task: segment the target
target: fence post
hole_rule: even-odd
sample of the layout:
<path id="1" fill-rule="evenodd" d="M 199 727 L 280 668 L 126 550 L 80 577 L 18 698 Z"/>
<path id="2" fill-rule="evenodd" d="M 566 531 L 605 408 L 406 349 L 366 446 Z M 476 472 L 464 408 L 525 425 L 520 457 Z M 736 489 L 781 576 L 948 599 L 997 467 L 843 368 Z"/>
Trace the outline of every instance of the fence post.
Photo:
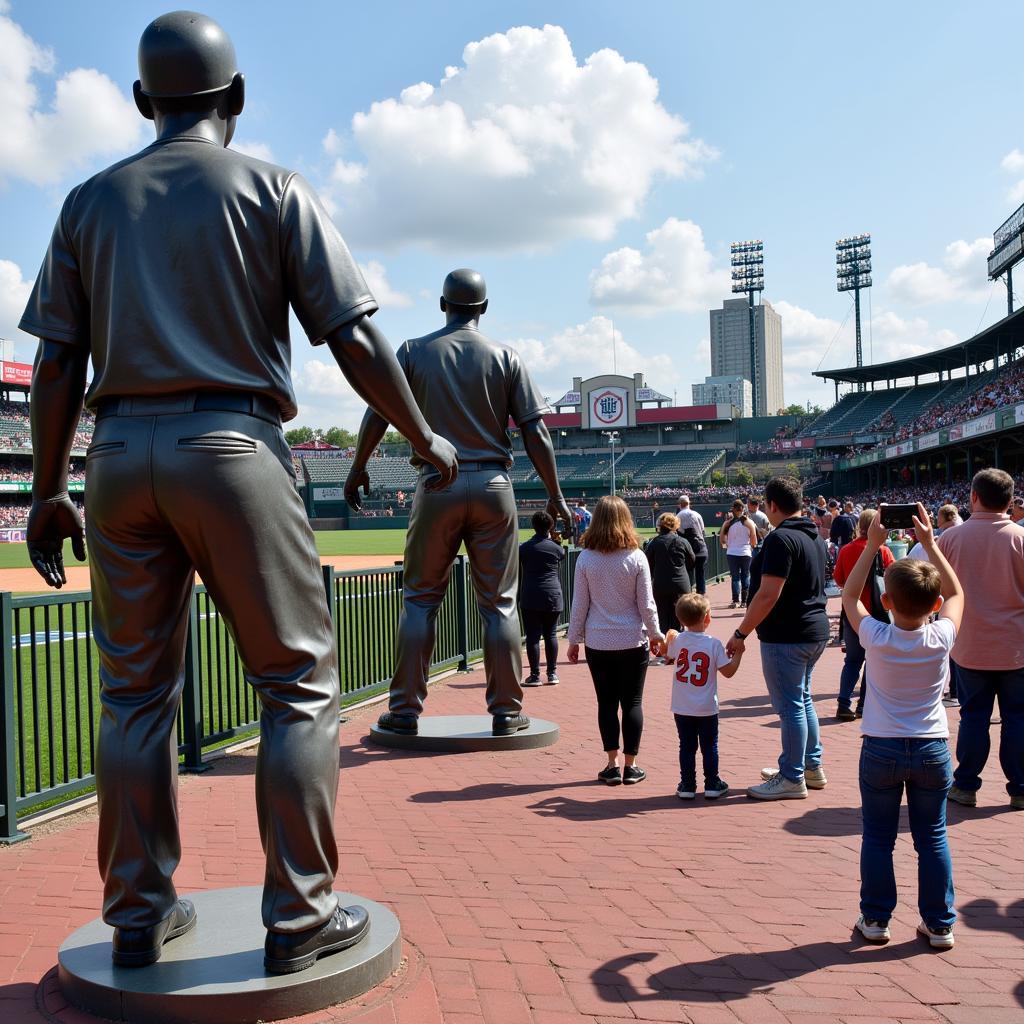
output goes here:
<path id="1" fill-rule="evenodd" d="M 2 695 L 2 704 L 0 708 L 0 803 L 0 845 L 9 845 L 29 838 L 29 834 L 17 829 L 17 788 L 16 743 L 14 713 L 16 700 L 14 690 L 16 683 L 14 666 L 12 593 L 4 591 L 0 596 L 0 644 L 4 645 L 0 659 L 0 684 Z"/>
<path id="2" fill-rule="evenodd" d="M 334 575 L 335 571 L 332 565 L 326 564 L 322 566 L 323 578 L 327 601 L 328 609 L 332 624 L 336 624 L 336 610 L 334 598 Z"/>
<path id="3" fill-rule="evenodd" d="M 466 556 L 461 554 L 456 557 L 454 576 L 456 587 L 457 634 L 460 657 L 458 672 L 469 672 L 468 597 L 467 576 L 466 572 L 467 564 Z"/>
<path id="4" fill-rule="evenodd" d="M 186 645 L 184 690 L 181 703 L 183 715 L 185 749 L 184 762 L 180 770 L 189 774 L 199 774 L 209 770 L 209 766 L 204 764 L 202 759 L 203 719 L 199 655 L 199 625 L 197 612 L 198 604 L 194 590 L 190 601 Z"/>

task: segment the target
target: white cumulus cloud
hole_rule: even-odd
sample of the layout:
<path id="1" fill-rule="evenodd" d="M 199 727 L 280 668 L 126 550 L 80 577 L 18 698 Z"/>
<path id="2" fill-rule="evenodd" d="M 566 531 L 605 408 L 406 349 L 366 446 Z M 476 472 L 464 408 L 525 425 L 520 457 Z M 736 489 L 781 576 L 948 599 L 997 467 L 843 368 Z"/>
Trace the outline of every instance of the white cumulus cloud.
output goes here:
<path id="1" fill-rule="evenodd" d="M 923 305 L 951 301 L 976 300 L 985 298 L 989 291 L 987 279 L 987 257 L 992 247 L 992 237 L 983 237 L 970 242 L 958 240 L 946 245 L 940 266 L 922 262 L 897 266 L 890 273 L 886 281 L 891 297 L 913 305 Z"/>
<path id="2" fill-rule="evenodd" d="M 409 295 L 393 288 L 388 279 L 386 269 L 380 262 L 372 260 L 359 265 L 371 293 L 382 308 L 407 308 L 413 304 L 413 300 Z"/>
<path id="3" fill-rule="evenodd" d="M 687 124 L 658 102 L 658 83 L 643 64 L 629 61 L 612 49 L 602 49 L 579 63 L 563 28 L 547 25 L 542 28 L 518 27 L 466 45 L 460 67 L 448 67 L 438 84 L 417 83 L 355 115 L 347 139 L 332 130 L 324 140 L 325 151 L 336 161 L 325 188 L 347 235 L 360 244 L 450 243 L 489 247 L 539 247 L 574 238 L 608 239 L 622 220 L 635 216 L 657 179 L 695 177 L 716 152 L 691 134 Z"/>
<path id="4" fill-rule="evenodd" d="M 1016 206 L 1024 202 L 1024 152 L 1016 148 L 1003 157 L 1001 164 L 1002 169 L 1009 174 L 1022 176 L 1008 191 L 1007 198 L 1011 205 Z"/>
<path id="5" fill-rule="evenodd" d="M 827 406 L 834 400 L 834 386 L 811 375 L 820 367 L 824 370 L 844 368 L 855 364 L 855 329 L 852 315 L 844 324 L 835 319 L 820 316 L 809 310 L 783 300 L 772 303 L 782 319 L 784 381 L 787 395 L 802 403 L 808 400 Z M 938 349 L 954 343 L 958 338 L 952 331 L 934 327 L 923 317 L 905 317 L 884 308 L 875 313 L 869 325 L 866 315 L 862 321 L 862 340 L 865 362 L 880 363 Z"/>
<path id="6" fill-rule="evenodd" d="M 586 378 L 615 371 L 630 378 L 635 372 L 643 372 L 649 383 L 667 394 L 683 383 L 682 367 L 666 354 L 652 355 L 642 353 L 615 328 L 613 345 L 613 323 L 608 317 L 597 315 L 584 322 L 554 332 L 542 338 L 532 337 L 505 339 L 506 343 L 521 353 L 534 380 L 545 395 L 555 400 L 571 387 L 573 376 Z"/>
<path id="7" fill-rule="evenodd" d="M 274 162 L 273 152 L 270 146 L 264 142 L 256 141 L 250 141 L 234 139 L 231 143 L 231 148 L 245 155 L 270 163 Z"/>
<path id="8" fill-rule="evenodd" d="M 0 338 L 13 341 L 19 346 L 18 357 L 22 360 L 28 360 L 30 351 L 37 340 L 17 330 L 17 325 L 20 320 L 33 285 L 33 281 L 24 279 L 20 267 L 14 262 L 0 258 Z"/>
<path id="9" fill-rule="evenodd" d="M 706 249 L 701 228 L 692 221 L 672 217 L 646 235 L 645 251 L 624 247 L 607 254 L 590 276 L 590 302 L 595 306 L 628 308 L 642 314 L 653 314 L 666 310 L 701 311 L 730 293 L 731 280 L 729 271 L 716 267 L 712 254 Z"/>
<path id="10" fill-rule="evenodd" d="M 86 165 L 97 157 L 127 153 L 139 143 L 144 123 L 132 103 L 107 76 L 94 69 L 76 68 L 61 75 L 55 82 L 53 100 L 44 106 L 36 80 L 55 77 L 57 62 L 52 51 L 39 45 L 11 18 L 6 16 L 7 4 L 0 1 L 0 124 L 0 179 L 15 177 L 40 185 L 58 182 L 69 172 Z"/>

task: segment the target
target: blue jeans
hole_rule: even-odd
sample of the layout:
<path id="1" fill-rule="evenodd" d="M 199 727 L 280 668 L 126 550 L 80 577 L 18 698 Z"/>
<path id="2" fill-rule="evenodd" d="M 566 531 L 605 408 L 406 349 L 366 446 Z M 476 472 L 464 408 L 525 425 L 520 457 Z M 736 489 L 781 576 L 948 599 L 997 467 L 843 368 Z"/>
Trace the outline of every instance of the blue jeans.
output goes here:
<path id="1" fill-rule="evenodd" d="M 910 829 L 918 859 L 918 905 L 923 923 L 932 928 L 954 925 L 955 919 L 952 868 L 946 832 L 946 802 L 952 779 L 952 764 L 947 740 L 863 737 L 859 774 L 863 819 L 863 834 L 861 852 L 861 913 L 868 918 L 888 923 L 898 901 L 892 853 L 897 837 L 903 792 L 906 787 Z"/>
<path id="2" fill-rule="evenodd" d="M 761 643 L 760 647 L 763 672 L 773 707 L 781 720 L 782 750 L 778 761 L 780 771 L 784 777 L 792 781 L 802 781 L 805 768 L 820 768 L 822 756 L 818 720 L 811 697 L 811 680 L 813 668 L 827 645 L 825 641 L 797 644 Z"/>
<path id="3" fill-rule="evenodd" d="M 847 709 L 851 707 L 853 694 L 865 661 L 865 652 L 860 642 L 858 633 L 853 628 L 843 612 L 841 619 L 841 635 L 845 641 L 846 648 L 844 664 L 841 672 L 838 702 L 839 707 Z"/>
<path id="4" fill-rule="evenodd" d="M 696 754 L 699 746 L 702 756 L 702 763 L 705 786 L 718 780 L 719 768 L 718 740 L 719 726 L 719 715 L 697 716 L 688 716 L 674 714 L 680 744 L 679 753 L 680 775 L 681 784 L 694 790 L 696 786 Z"/>
<path id="5" fill-rule="evenodd" d="M 708 555 L 703 556 L 697 555 L 695 559 L 694 574 L 694 588 L 696 592 L 702 595 L 706 593 L 706 576 L 705 572 Z"/>
<path id="6" fill-rule="evenodd" d="M 748 556 L 727 554 L 727 561 L 731 577 L 732 595 L 733 602 L 746 601 L 750 585 L 750 568 L 752 557 Z"/>
<path id="7" fill-rule="evenodd" d="M 990 751 L 990 722 L 995 701 L 998 700 L 1001 721 L 999 749 L 1000 764 L 1007 780 L 1006 791 L 1011 796 L 1024 796 L 1024 668 L 1002 671 L 968 669 L 953 663 L 950 668 L 957 681 L 957 690 L 960 703 L 960 725 L 956 747 L 957 765 L 954 785 L 967 791 L 977 791 L 981 785 L 981 775 Z"/>

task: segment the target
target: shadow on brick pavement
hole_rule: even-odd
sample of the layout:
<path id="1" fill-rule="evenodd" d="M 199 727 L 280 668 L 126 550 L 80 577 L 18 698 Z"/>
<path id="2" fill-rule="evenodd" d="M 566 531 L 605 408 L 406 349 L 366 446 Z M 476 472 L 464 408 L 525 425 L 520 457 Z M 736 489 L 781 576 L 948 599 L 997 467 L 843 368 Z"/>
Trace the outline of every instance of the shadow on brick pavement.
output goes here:
<path id="1" fill-rule="evenodd" d="M 738 674 L 720 683 L 722 772 L 738 794 L 716 802 L 676 800 L 678 744 L 669 708 L 670 668 L 650 666 L 645 701 L 646 724 L 640 759 L 649 776 L 641 786 L 607 789 L 593 778 L 603 764 L 593 691 L 586 666 L 559 665 L 560 685 L 526 691 L 526 711 L 560 724 L 560 743 L 538 751 L 416 755 L 365 746 L 379 704 L 350 712 L 342 730 L 337 816 L 341 887 L 388 904 L 401 919 L 413 970 L 357 1003 L 306 1016 L 302 1022 L 355 1021 L 367 1024 L 560 1024 L 632 1020 L 711 1024 L 943 1021 L 953 1024 L 1019 1024 L 1024 1018 L 1024 815 L 1010 814 L 997 759 L 989 762 L 977 809 L 951 808 L 950 837 L 961 920 L 955 950 L 936 954 L 916 937 L 916 865 L 909 835 L 900 833 L 895 851 L 900 894 L 889 948 L 867 947 L 851 938 L 859 887 L 858 727 L 834 719 L 841 652 L 829 647 L 815 674 L 815 701 L 822 719 L 828 787 L 803 800 L 761 805 L 741 795 L 778 756 L 777 724 L 765 694 L 754 642 Z M 69 932 L 96 915 L 101 893 L 95 867 L 96 821 L 75 815 L 47 834 L 0 852 L 0 1022 L 86 1020 L 66 1007 L 37 1014 L 34 988 L 53 968 L 57 946 Z M 211 773 L 181 779 L 183 857 L 177 880 L 181 892 L 262 882 L 263 864 L 252 797 L 253 757 L 250 753 L 223 759 Z M 427 714 L 484 713 L 484 682 L 480 670 L 432 686 Z M 725 639 L 737 623 L 724 587 L 712 588 L 713 633 Z"/>

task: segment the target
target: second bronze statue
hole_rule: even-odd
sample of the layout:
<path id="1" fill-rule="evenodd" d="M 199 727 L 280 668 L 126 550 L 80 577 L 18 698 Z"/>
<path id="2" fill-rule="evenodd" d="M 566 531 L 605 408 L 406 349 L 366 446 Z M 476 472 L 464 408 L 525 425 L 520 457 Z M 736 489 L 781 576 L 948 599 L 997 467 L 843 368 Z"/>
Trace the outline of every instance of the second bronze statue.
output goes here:
<path id="1" fill-rule="evenodd" d="M 427 692 L 428 673 L 435 642 L 435 620 L 449 582 L 452 565 L 462 543 L 466 545 L 478 607 L 484 624 L 483 643 L 487 704 L 494 736 L 511 735 L 530 726 L 522 710 L 522 659 L 516 601 L 518 562 L 517 511 L 509 473 L 513 456 L 508 426 L 510 418 L 520 429 L 526 451 L 549 495 L 549 510 L 571 528 L 571 514 L 560 492 L 553 448 L 542 416 L 551 411 L 515 351 L 482 335 L 478 324 L 488 305 L 483 275 L 468 269 L 457 269 L 446 277 L 440 302 L 447 324 L 430 335 L 405 342 L 396 354 L 410 388 L 431 429 L 452 440 L 459 458 L 459 477 L 453 485 L 436 489 L 436 471 L 416 455 L 412 461 L 420 470 L 406 542 L 403 591 L 404 603 L 399 629 L 396 666 L 390 689 L 389 710 L 379 718 L 379 727 L 397 732 L 416 733 Z M 349 505 L 360 508 L 359 488 L 368 489 L 367 462 L 389 426 L 386 419 L 371 408 L 362 422 L 355 460 L 344 491 Z"/>

